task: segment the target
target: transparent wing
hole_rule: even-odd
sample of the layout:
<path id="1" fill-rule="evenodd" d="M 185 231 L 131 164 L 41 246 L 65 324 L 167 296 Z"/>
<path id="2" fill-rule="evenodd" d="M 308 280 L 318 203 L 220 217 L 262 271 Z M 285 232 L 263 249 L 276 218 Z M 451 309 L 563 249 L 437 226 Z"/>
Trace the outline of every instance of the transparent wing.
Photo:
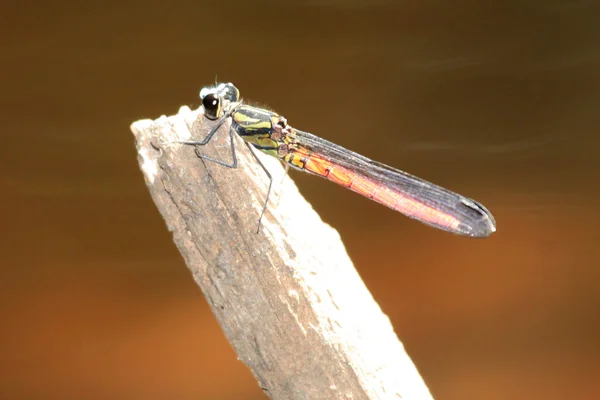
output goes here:
<path id="1" fill-rule="evenodd" d="M 458 234 L 476 237 L 487 237 L 496 230 L 496 224 L 493 216 L 483 205 L 478 202 L 410 174 L 375 161 L 311 134 L 294 129 L 298 144 L 314 155 L 328 161 L 334 165 L 343 167 L 357 177 L 372 183 L 381 188 L 385 188 L 401 195 L 403 199 L 408 199 L 412 200 L 411 204 L 421 205 L 438 211 L 440 215 L 446 215 L 458 222 L 452 225 L 441 223 L 439 218 L 426 217 L 432 213 L 427 214 L 419 211 L 419 207 L 391 207 L 410 217 L 437 228 Z"/>

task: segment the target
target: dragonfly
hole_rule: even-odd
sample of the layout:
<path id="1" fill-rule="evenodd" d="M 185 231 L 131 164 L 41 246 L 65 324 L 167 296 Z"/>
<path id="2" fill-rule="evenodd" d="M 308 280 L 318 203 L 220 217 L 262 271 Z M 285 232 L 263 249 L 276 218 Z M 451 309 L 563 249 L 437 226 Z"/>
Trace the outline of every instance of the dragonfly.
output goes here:
<path id="1" fill-rule="evenodd" d="M 196 146 L 196 156 L 229 168 L 237 168 L 237 161 L 234 135 L 239 135 L 269 178 L 269 184 L 265 202 L 259 218 L 259 225 L 266 210 L 273 180 L 272 176 L 256 154 L 257 150 L 279 159 L 287 169 L 291 167 L 324 178 L 425 224 L 441 230 L 468 237 L 487 237 L 497 229 L 494 217 L 481 203 L 434 184 L 418 177 L 373 160 L 310 133 L 296 129 L 288 124 L 286 118 L 272 111 L 246 104 L 241 100 L 239 89 L 231 83 L 221 83 L 203 88 L 200 92 L 204 116 L 216 124 L 200 142 L 195 140 L 177 141 L 183 145 L 202 146 L 208 144 L 215 134 L 224 126 L 225 122 L 230 121 L 229 135 L 232 161 L 228 163 L 200 153 Z"/>

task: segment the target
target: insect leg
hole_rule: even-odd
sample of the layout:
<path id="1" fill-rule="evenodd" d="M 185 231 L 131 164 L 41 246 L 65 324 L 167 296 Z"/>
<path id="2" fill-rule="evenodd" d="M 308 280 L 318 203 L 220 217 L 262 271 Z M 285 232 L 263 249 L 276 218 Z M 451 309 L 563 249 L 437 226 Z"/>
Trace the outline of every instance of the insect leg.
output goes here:
<path id="1" fill-rule="evenodd" d="M 269 179 L 269 184 L 267 193 L 265 201 L 258 221 L 257 232 L 258 233 L 260 229 L 262 219 L 267 208 L 268 203 L 273 181 L 272 175 L 271 174 L 260 160 L 256 154 L 254 148 L 248 142 L 246 144 L 254 158 L 259 164 Z"/>

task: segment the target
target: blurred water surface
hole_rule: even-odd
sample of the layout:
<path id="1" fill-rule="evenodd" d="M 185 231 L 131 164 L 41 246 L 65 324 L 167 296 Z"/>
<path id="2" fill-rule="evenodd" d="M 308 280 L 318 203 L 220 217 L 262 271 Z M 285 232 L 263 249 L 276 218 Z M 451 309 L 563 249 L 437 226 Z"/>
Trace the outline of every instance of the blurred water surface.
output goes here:
<path id="1" fill-rule="evenodd" d="M 9 2 L 1 6 L 0 64 L 3 78 L 0 97 L 3 152 L 0 162 L 2 241 L 0 288 L 0 398 L 11 399 L 260 399 L 265 397 L 247 369 L 236 359 L 176 249 L 145 188 L 128 126 L 136 119 L 175 113 L 180 105 L 198 106 L 197 90 L 217 79 L 236 83 L 246 99 L 284 114 L 293 125 L 482 201 L 495 214 L 499 231 L 488 240 L 468 240 L 430 229 L 326 181 L 291 172 L 301 190 L 326 221 L 338 229 L 363 278 L 390 319 L 437 400 L 600 398 L 600 306 L 599 191 L 600 3 L 592 1 L 500 2 L 466 0 L 454 2 L 332 0 L 328 1 L 122 2 L 95 4 L 78 2 Z"/>

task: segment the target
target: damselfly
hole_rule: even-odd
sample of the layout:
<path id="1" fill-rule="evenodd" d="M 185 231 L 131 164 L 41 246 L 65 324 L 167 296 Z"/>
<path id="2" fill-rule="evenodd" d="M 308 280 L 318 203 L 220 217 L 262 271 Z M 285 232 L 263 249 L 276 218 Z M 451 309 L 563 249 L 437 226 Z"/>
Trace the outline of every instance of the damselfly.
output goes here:
<path id="1" fill-rule="evenodd" d="M 238 134 L 244 141 L 269 178 L 269 188 L 259 221 L 265 212 L 272 184 L 272 177 L 253 150 L 257 149 L 281 160 L 285 165 L 322 177 L 433 227 L 461 235 L 476 237 L 487 237 L 496 230 L 495 220 L 491 214 L 482 204 L 407 173 L 377 162 L 309 133 L 291 127 L 283 116 L 267 110 L 243 104 L 238 90 L 232 83 L 222 83 L 212 87 L 203 88 L 200 93 L 205 117 L 218 122 L 202 141 L 182 141 L 178 143 L 196 146 L 206 145 L 228 119 L 232 122 L 229 131 L 232 161 L 228 163 L 195 152 L 201 158 L 231 168 L 237 167 L 234 133 Z"/>

